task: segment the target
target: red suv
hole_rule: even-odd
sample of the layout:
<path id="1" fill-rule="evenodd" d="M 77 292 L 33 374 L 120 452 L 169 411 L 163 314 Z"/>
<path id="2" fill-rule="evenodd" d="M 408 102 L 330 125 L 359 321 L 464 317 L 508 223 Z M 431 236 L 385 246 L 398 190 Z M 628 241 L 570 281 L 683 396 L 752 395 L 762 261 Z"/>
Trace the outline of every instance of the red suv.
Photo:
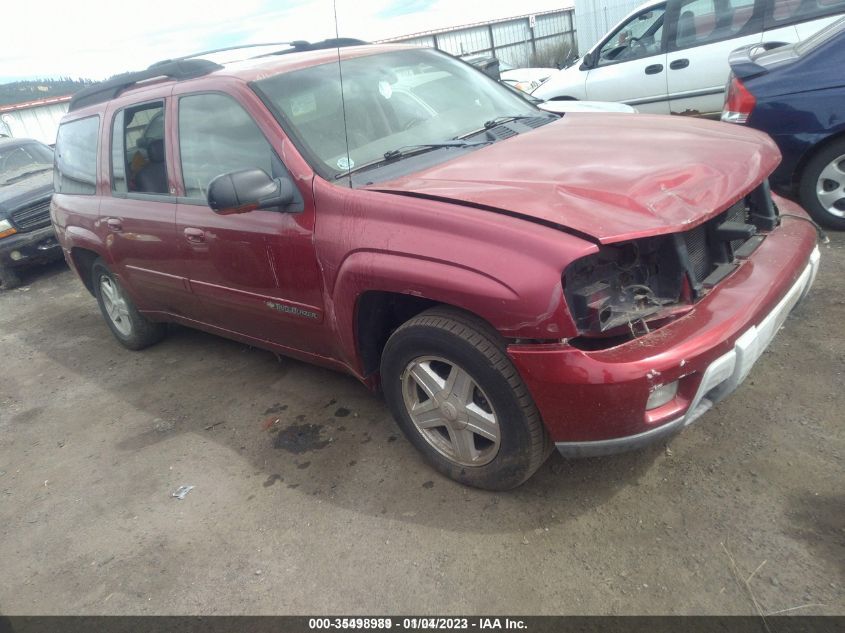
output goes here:
<path id="1" fill-rule="evenodd" d="M 437 51 L 397 46 L 351 46 L 295 44 L 276 53 L 221 65 L 201 57 L 172 60 L 89 87 L 75 97 L 58 133 L 52 215 L 66 258 L 95 297 L 114 336 L 129 349 L 141 349 L 162 339 L 166 322 L 176 322 L 353 374 L 372 389 L 380 386 L 399 427 L 435 468 L 462 483 L 490 489 L 509 489 L 528 479 L 555 447 L 566 456 L 602 455 L 641 446 L 684 428 L 740 384 L 797 301 L 810 289 L 817 267 L 816 232 L 801 208 L 771 194 L 766 179 L 781 159 L 776 146 L 762 133 L 714 122 L 646 115 L 586 114 L 548 115 L 471 66 Z"/>

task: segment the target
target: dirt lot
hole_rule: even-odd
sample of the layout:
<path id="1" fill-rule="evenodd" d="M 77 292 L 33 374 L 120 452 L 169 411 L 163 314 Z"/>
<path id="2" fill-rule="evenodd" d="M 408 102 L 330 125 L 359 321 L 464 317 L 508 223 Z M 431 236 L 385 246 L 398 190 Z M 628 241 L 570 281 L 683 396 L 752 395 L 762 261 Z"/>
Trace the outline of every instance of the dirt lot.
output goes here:
<path id="1" fill-rule="evenodd" d="M 555 454 L 530 482 L 509 494 L 492 494 L 461 487 L 427 469 L 398 431 L 382 403 L 351 378 L 175 326 L 165 342 L 140 354 L 126 351 L 112 339 L 93 300 L 63 264 L 31 272 L 23 289 L 0 293 L 0 343 L 4 349 L 0 399 L 0 606 L 2 613 L 520 613 L 706 613 L 751 614 L 756 611 L 743 579 L 765 613 L 800 607 L 794 613 L 845 614 L 845 433 L 843 429 L 845 348 L 845 235 L 837 235 L 823 251 L 821 274 L 807 303 L 800 306 L 739 391 L 666 446 L 610 458 L 567 462 Z M 169 496 L 182 483 L 196 486 L 183 501 Z"/>

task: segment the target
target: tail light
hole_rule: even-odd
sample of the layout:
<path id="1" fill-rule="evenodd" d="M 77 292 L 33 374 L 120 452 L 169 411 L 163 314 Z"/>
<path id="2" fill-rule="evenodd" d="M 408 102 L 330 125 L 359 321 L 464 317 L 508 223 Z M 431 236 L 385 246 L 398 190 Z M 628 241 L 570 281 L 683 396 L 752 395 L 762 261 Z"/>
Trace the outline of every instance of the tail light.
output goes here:
<path id="1" fill-rule="evenodd" d="M 745 86 L 737 77 L 732 75 L 728 85 L 727 95 L 721 118 L 722 121 L 740 124 L 746 123 L 750 115 L 756 104 L 756 99 L 748 90 Z"/>

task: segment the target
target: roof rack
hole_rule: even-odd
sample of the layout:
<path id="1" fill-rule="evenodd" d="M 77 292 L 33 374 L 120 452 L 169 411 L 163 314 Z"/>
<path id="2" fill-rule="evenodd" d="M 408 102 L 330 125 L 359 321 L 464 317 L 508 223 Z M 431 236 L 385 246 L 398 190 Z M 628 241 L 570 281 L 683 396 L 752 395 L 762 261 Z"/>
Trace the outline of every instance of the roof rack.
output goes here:
<path id="1" fill-rule="evenodd" d="M 116 97 L 123 90 L 139 82 L 160 77 L 166 77 L 181 80 L 195 78 L 223 68 L 220 64 L 203 59 L 180 58 L 175 60 L 168 60 L 157 63 L 142 71 L 125 73 L 113 77 L 107 80 L 92 85 L 74 94 L 69 105 L 69 111 L 110 100 Z"/>
<path id="2" fill-rule="evenodd" d="M 208 55 L 235 50 L 251 48 L 259 48 L 273 46 L 286 46 L 295 47 L 299 44 L 308 46 L 308 42 L 302 41 L 285 41 L 283 42 L 276 42 L 249 44 L 239 45 L 220 48 L 203 51 L 180 57 L 160 61 L 151 65 L 150 68 L 171 62 L 194 59 Z"/>
<path id="3" fill-rule="evenodd" d="M 179 80 L 193 79 L 223 68 L 220 64 L 202 58 L 203 56 L 240 49 L 276 46 L 288 46 L 288 48 L 257 56 L 256 58 L 300 52 L 369 44 L 367 42 L 353 38 L 332 38 L 314 43 L 302 40 L 241 45 L 209 50 L 153 63 L 145 70 L 120 74 L 109 79 L 92 85 L 76 93 L 72 98 L 69 105 L 71 111 L 113 99 L 128 87 L 146 80 L 163 77 Z"/>
<path id="4" fill-rule="evenodd" d="M 208 50 L 151 64 L 150 68 L 170 62 L 194 59 L 209 55 L 236 50 L 252 48 L 264 48 L 274 46 L 287 46 L 287 48 L 255 56 L 254 58 L 258 58 L 300 52 L 369 44 L 369 42 L 353 38 L 333 38 L 313 43 L 303 40 L 249 44 L 239 45 Z"/>
<path id="5" fill-rule="evenodd" d="M 331 38 L 318 42 L 312 43 L 302 40 L 293 41 L 288 43 L 292 48 L 257 56 L 258 57 L 263 57 L 275 55 L 280 55 L 298 52 L 321 50 L 353 46 L 366 45 L 370 42 L 354 38 Z"/>

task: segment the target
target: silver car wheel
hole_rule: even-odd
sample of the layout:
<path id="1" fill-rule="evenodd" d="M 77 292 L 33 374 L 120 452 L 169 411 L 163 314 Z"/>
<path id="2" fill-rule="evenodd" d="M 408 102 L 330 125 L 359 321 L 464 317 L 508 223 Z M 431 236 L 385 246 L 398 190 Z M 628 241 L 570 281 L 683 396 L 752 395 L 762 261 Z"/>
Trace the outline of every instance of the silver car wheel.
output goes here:
<path id="1" fill-rule="evenodd" d="M 845 218 L 845 155 L 841 155 L 829 163 L 820 174 L 816 186 L 816 194 L 821 205 L 831 215 L 841 218 Z"/>
<path id="2" fill-rule="evenodd" d="M 433 356 L 426 356 L 410 361 L 401 377 L 403 389 L 404 404 L 411 420 L 424 439 L 437 451 L 452 462 L 464 466 L 481 466 L 492 461 L 498 453 L 501 440 L 501 431 L 497 416 L 490 400 L 470 374 L 452 361 Z"/>
<path id="3" fill-rule="evenodd" d="M 132 332 L 132 325 L 129 316 L 129 311 L 127 303 L 120 289 L 117 285 L 110 277 L 103 275 L 100 279 L 100 291 L 105 309 L 113 325 L 118 332 L 124 336 L 130 336 Z"/>

